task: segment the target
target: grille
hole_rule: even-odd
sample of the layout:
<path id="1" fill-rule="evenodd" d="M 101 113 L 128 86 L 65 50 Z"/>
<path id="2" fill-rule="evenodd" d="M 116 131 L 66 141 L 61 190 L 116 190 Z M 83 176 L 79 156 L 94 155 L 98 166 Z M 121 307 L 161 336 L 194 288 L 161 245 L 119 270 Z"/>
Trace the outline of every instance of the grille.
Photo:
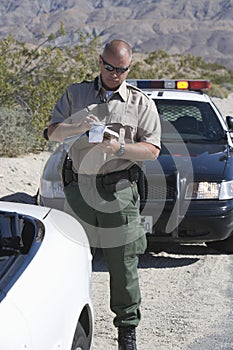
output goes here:
<path id="1" fill-rule="evenodd" d="M 158 184 L 149 184 L 148 189 L 148 197 L 146 197 L 150 200 L 165 200 L 163 199 L 171 200 L 175 199 L 176 195 L 176 189 L 173 185 L 169 184 L 168 183 L 166 187 Z"/>

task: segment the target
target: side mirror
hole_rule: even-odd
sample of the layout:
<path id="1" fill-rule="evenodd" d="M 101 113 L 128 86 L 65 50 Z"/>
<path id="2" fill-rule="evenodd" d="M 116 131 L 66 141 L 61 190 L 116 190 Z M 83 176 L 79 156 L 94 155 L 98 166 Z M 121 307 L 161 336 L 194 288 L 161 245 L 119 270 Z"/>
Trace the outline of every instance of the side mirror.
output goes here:
<path id="1" fill-rule="evenodd" d="M 233 116 L 226 116 L 226 122 L 229 129 L 230 130 L 232 130 L 233 132 Z"/>

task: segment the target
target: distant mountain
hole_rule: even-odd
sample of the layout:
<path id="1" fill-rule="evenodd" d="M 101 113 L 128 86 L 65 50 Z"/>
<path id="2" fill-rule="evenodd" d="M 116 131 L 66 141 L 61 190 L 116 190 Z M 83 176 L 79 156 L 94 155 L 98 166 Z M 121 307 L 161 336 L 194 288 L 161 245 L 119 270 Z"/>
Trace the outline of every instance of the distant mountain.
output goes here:
<path id="1" fill-rule="evenodd" d="M 0 37 L 4 37 L 10 34 L 23 41 L 35 43 L 40 39 L 42 31 L 49 34 L 58 30 L 62 21 L 68 34 L 63 40 L 70 44 L 77 43 L 76 29 L 81 29 L 90 34 L 100 36 L 103 43 L 114 38 L 121 38 L 130 42 L 135 50 L 142 52 L 148 52 L 160 49 L 164 50 L 171 54 L 179 53 L 184 54 L 191 54 L 203 57 L 207 60 L 217 62 L 227 66 L 233 69 L 233 0 L 147 0 L 143 1 L 139 0 L 1 0 L 0 7 Z"/>

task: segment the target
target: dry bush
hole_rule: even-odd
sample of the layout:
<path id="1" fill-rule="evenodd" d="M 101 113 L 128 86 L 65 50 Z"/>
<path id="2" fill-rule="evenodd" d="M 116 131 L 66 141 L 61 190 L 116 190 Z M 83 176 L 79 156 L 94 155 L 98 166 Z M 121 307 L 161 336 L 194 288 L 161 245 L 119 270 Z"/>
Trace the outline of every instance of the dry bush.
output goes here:
<path id="1" fill-rule="evenodd" d="M 0 156 L 2 157 L 6 156 L 11 157 L 23 154 L 30 152 L 35 152 L 41 149 L 41 143 L 38 133 L 33 129 L 32 124 L 32 119 L 30 115 L 22 109 L 10 109 L 1 107 L 0 110 Z"/>

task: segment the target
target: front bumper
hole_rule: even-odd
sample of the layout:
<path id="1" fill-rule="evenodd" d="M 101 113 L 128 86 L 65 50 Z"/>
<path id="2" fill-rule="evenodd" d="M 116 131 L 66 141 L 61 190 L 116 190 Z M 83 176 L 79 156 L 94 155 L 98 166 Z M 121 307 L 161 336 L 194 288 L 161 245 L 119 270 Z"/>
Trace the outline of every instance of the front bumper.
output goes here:
<path id="1" fill-rule="evenodd" d="M 200 201 L 196 200 L 190 202 L 189 206 L 185 208 L 185 203 L 180 203 L 175 210 L 173 204 L 166 203 L 162 210 L 158 202 L 154 201 L 148 201 L 143 211 L 143 215 L 153 216 L 153 226 L 152 233 L 147 233 L 148 239 L 154 241 L 165 241 L 185 243 L 186 242 L 192 243 L 213 241 L 226 239 L 233 234 L 233 200 L 223 201 Z M 168 223 L 169 221 L 173 224 L 169 226 L 173 229 L 169 231 Z"/>

